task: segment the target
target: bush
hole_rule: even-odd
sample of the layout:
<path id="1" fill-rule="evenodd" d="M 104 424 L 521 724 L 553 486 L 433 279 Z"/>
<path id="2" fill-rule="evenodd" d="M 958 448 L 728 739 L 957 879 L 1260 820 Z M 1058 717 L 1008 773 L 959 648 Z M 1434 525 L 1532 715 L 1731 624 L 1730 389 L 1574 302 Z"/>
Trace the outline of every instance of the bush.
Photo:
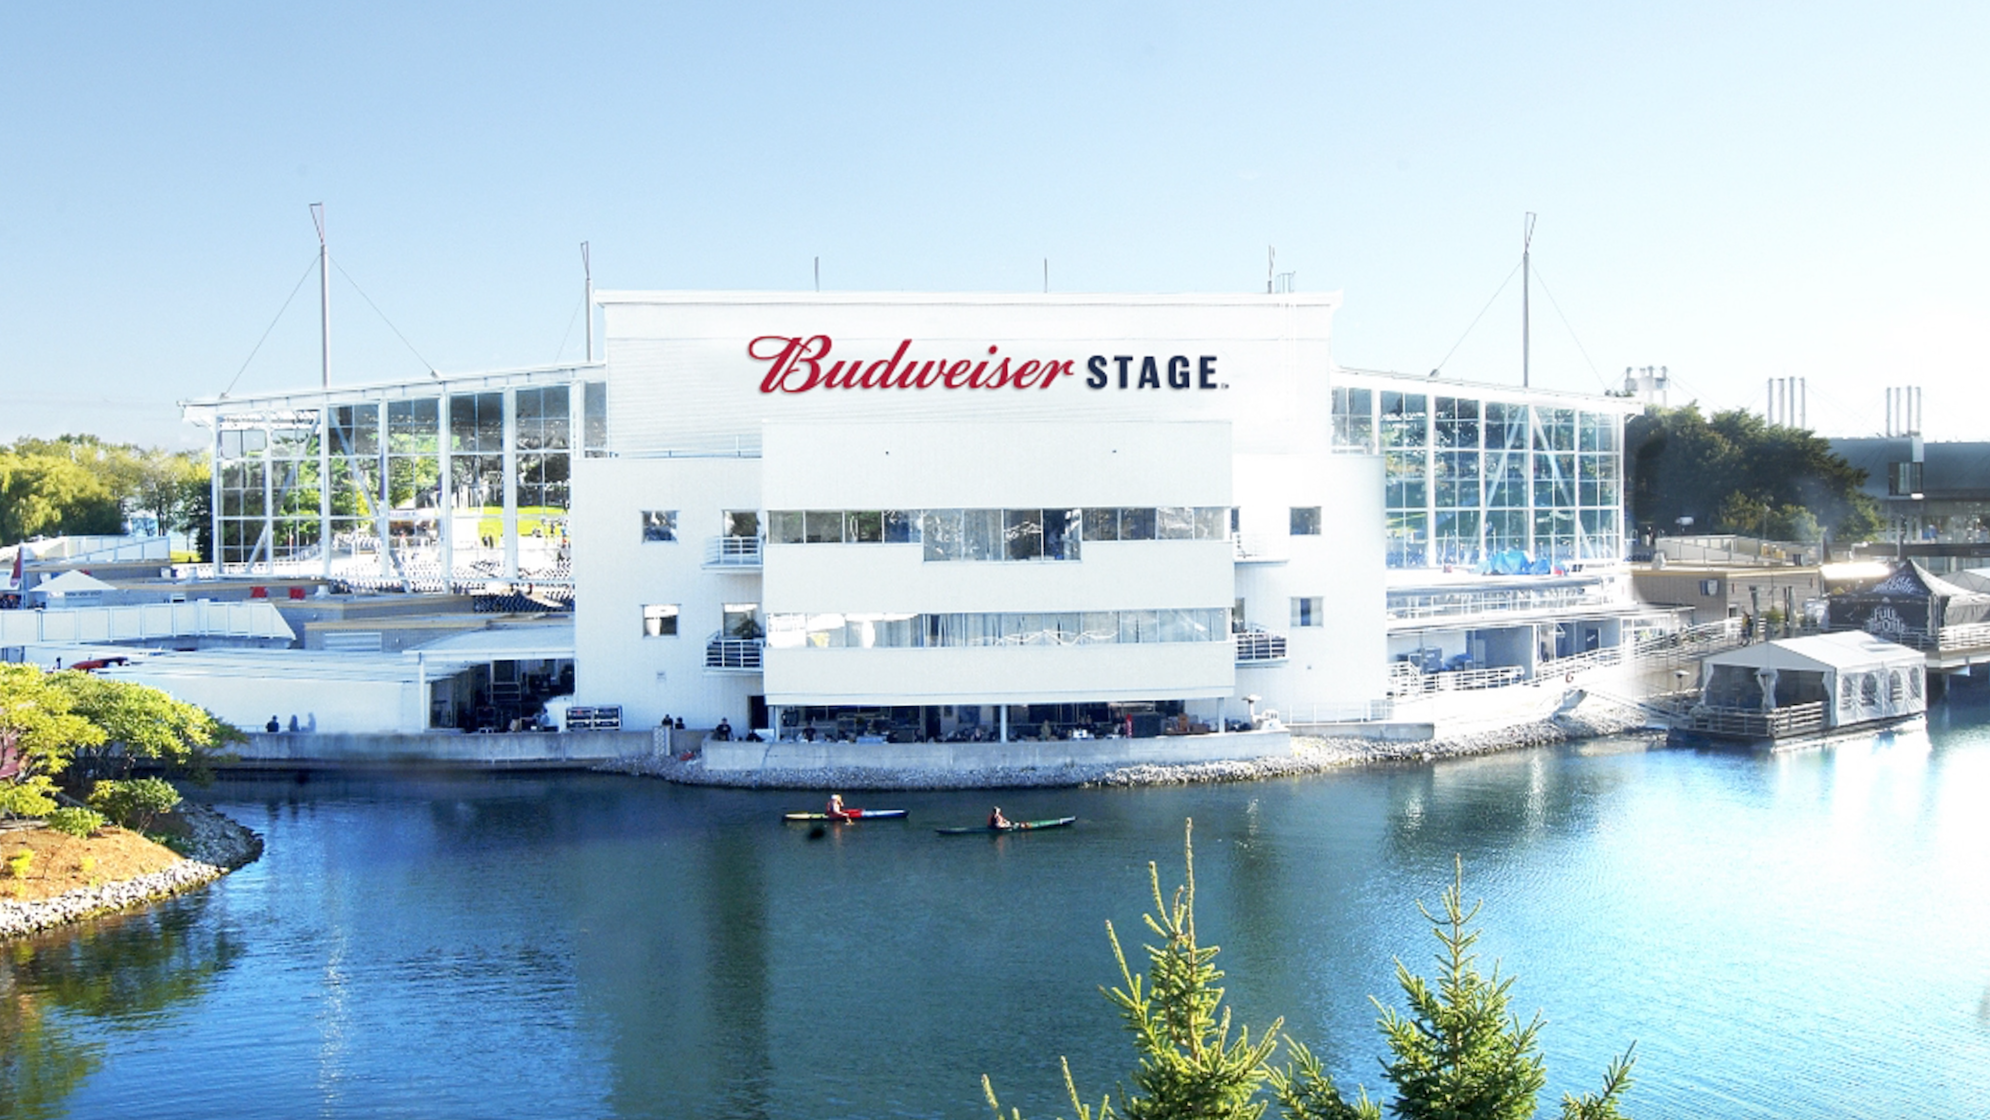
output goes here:
<path id="1" fill-rule="evenodd" d="M 97 811 L 85 808 L 64 807 L 50 811 L 46 816 L 47 826 L 52 829 L 79 838 L 87 838 L 105 824 L 105 816 Z"/>
<path id="2" fill-rule="evenodd" d="M 96 783 L 88 798 L 90 805 L 120 826 L 142 832 L 149 828 L 156 816 L 173 809 L 182 798 L 168 781 L 156 778 L 107 780 Z"/>
<path id="3" fill-rule="evenodd" d="M 25 878 L 35 855 L 32 849 L 24 849 L 5 857 L 4 864 L 7 877 L 19 879 Z"/>

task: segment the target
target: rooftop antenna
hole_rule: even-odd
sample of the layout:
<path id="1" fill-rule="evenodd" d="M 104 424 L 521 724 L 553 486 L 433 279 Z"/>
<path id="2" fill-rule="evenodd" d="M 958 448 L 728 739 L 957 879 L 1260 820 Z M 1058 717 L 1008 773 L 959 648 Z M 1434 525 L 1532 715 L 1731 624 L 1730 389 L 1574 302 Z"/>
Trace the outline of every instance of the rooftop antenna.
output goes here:
<path id="1" fill-rule="evenodd" d="M 1043 262 L 1043 290 L 1046 295 L 1048 292 L 1048 260 L 1046 256 Z"/>
<path id="2" fill-rule="evenodd" d="M 820 259 L 819 255 L 814 258 L 814 284 L 816 293 L 820 293 Z"/>
<path id="3" fill-rule="evenodd" d="M 330 368 L 329 299 L 329 262 L 324 203 L 319 202 L 310 204 L 310 209 L 320 244 L 321 300 L 321 388 L 329 388 Z"/>
<path id="4" fill-rule="evenodd" d="M 1536 219 L 1535 212 L 1526 212 L 1523 243 L 1523 388 L 1531 387 L 1530 352 L 1530 329 L 1529 304 L 1531 239 Z"/>
<path id="5" fill-rule="evenodd" d="M 1275 265 L 1275 248 L 1268 245 L 1267 293 L 1268 294 L 1273 294 L 1273 285 Z"/>
<path id="6" fill-rule="evenodd" d="M 584 274 L 584 297 L 583 312 L 586 317 L 586 360 L 591 364 L 594 360 L 592 329 L 592 287 L 590 249 L 589 242 L 583 241 L 580 245 Z"/>

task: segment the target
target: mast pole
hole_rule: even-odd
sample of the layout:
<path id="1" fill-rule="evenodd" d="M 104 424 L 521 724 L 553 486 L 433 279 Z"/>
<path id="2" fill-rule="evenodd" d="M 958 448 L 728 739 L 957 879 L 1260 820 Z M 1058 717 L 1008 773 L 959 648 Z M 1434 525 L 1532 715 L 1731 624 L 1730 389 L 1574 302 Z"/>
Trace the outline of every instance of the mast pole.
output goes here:
<path id="1" fill-rule="evenodd" d="M 1523 245 L 1523 388 L 1531 387 L 1530 350 L 1531 341 L 1530 336 L 1531 323 L 1529 306 L 1531 275 L 1531 239 L 1534 228 L 1536 216 L 1532 211 L 1525 214 Z"/>
<path id="2" fill-rule="evenodd" d="M 584 273 L 584 296 L 583 313 L 585 317 L 586 339 L 586 359 L 590 364 L 594 361 L 592 305 L 592 291 L 591 266 L 589 242 L 583 241 L 580 246 Z"/>
<path id="3" fill-rule="evenodd" d="M 321 388 L 329 388 L 330 368 L 329 297 L 329 261 L 324 204 L 320 202 L 309 205 L 320 244 L 321 303 Z"/>

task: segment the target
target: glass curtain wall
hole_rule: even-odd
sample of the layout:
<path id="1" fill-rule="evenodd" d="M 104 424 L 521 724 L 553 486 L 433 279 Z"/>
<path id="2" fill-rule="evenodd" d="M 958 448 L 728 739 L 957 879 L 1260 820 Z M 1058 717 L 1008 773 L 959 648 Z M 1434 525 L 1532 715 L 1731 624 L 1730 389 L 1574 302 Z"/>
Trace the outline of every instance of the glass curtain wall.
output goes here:
<path id="1" fill-rule="evenodd" d="M 575 434 L 584 434 L 590 451 L 605 449 L 605 389 L 597 383 L 583 392 L 564 384 L 344 403 L 321 409 L 275 410 L 232 402 L 218 410 L 212 487 L 217 560 L 224 572 L 312 576 L 324 574 L 356 582 L 424 589 L 493 581 L 560 584 L 570 581 L 568 538 L 571 464 Z M 573 405 L 590 402 L 584 431 Z"/>
<path id="2" fill-rule="evenodd" d="M 1514 553 L 1556 564 L 1622 556 L 1622 420 L 1614 413 L 1396 390 L 1338 387 L 1333 396 L 1332 438 L 1335 450 L 1381 454 L 1384 466 L 1386 558 L 1390 568 L 1475 567 L 1511 562 Z"/>

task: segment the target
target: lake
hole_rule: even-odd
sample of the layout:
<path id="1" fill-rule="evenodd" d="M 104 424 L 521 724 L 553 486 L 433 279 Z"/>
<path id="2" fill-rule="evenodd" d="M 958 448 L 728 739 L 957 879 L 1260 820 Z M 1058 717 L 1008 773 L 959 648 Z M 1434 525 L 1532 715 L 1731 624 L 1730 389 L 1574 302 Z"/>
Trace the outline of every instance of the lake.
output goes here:
<path id="1" fill-rule="evenodd" d="M 1436 946 L 1415 902 L 1434 904 L 1460 858 L 1468 898 L 1484 898 L 1482 955 L 1517 977 L 1516 1010 L 1543 1009 L 1551 1094 L 1591 1088 L 1611 1056 L 1636 1040 L 1639 1067 L 1627 1110 L 1640 1117 L 1990 1116 L 1990 720 L 1981 706 L 1937 710 L 1928 729 L 1776 756 L 1660 748 L 1636 738 L 1259 784 L 1153 789 L 849 795 L 854 806 L 909 808 L 911 818 L 812 831 L 777 820 L 781 809 L 819 807 L 822 795 L 696 789 L 603 774 L 229 778 L 194 794 L 265 834 L 266 857 L 205 891 L 15 945 L 0 966 L 0 1115 L 98 1117 L 422 1116 L 985 1117 L 980 1075 L 1029 1116 L 1062 1114 L 1060 1055 L 1093 1101 L 1133 1068 L 1130 1041 L 1097 987 L 1118 979 L 1103 924 L 1110 919 L 1137 960 L 1152 859 L 1168 888 L 1180 880 L 1183 820 L 1194 818 L 1201 938 L 1220 947 L 1232 1004 L 1254 1032 L 1277 1016 L 1345 1081 L 1379 1086 L 1375 996 L 1396 1006 L 1395 957 L 1428 976 Z M 994 801 L 1014 820 L 1076 813 L 1075 828 L 1024 835 L 938 837 L 932 827 L 981 821 Z"/>

